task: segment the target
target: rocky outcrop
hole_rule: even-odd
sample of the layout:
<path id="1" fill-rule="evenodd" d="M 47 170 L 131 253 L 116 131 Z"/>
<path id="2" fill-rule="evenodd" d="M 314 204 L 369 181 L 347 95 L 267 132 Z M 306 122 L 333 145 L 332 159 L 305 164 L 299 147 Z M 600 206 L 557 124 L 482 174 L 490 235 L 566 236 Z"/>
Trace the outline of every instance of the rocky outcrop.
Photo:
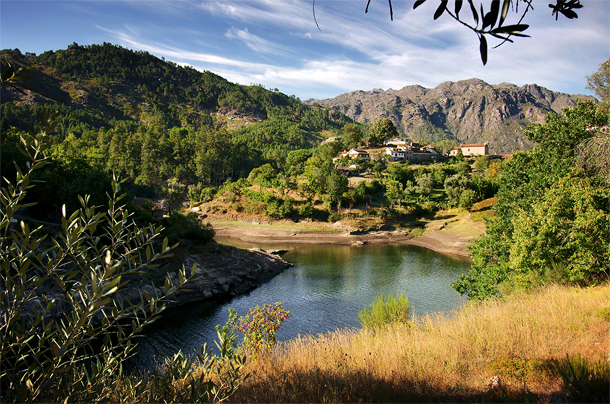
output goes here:
<path id="1" fill-rule="evenodd" d="M 269 253 L 261 249 L 253 249 L 247 250 L 219 244 L 212 242 L 210 246 L 196 251 L 176 253 L 176 258 L 183 264 L 188 274 L 195 265 L 195 277 L 184 286 L 185 291 L 180 290 L 172 296 L 172 300 L 166 305 L 171 308 L 198 301 L 223 301 L 248 292 L 271 279 L 288 268 L 292 265 L 275 254 Z M 163 282 L 151 282 L 144 278 L 138 283 L 134 283 L 131 288 L 120 292 L 114 296 L 120 299 L 129 299 L 133 302 L 139 300 L 139 290 L 146 290 L 151 296 L 155 287 L 159 295 L 163 295 L 164 289 Z M 177 281 L 177 272 L 165 272 L 171 277 L 173 281 Z M 167 271 L 168 266 L 177 267 L 175 259 L 171 264 L 161 268 L 161 272 Z"/>
<path id="2" fill-rule="evenodd" d="M 534 145 L 521 133 L 528 124 L 544 122 L 544 116 L 552 112 L 561 113 L 563 108 L 575 105 L 578 99 L 596 100 L 590 96 L 566 94 L 552 91 L 534 84 L 530 84 L 519 87 L 513 84 L 505 83 L 491 85 L 479 79 L 471 79 L 455 82 L 445 82 L 430 90 L 419 85 L 407 86 L 399 90 L 388 90 L 356 91 L 343 94 L 331 99 L 321 100 L 306 100 L 310 104 L 315 103 L 332 108 L 345 114 L 356 121 L 370 123 L 381 117 L 391 118 L 400 133 L 416 141 L 425 143 L 448 139 L 454 140 L 458 143 L 475 143 L 490 142 L 490 153 L 507 153 L 528 148 Z"/>

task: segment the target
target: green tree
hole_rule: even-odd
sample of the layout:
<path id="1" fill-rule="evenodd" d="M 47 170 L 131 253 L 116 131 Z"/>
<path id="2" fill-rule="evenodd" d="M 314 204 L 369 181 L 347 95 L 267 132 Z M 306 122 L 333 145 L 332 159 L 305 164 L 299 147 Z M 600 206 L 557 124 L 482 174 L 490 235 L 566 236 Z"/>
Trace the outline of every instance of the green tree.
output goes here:
<path id="1" fill-rule="evenodd" d="M 388 118 L 381 117 L 377 119 L 369 130 L 369 144 L 372 146 L 377 146 L 381 145 L 388 139 L 395 137 L 399 137 L 399 134 L 393 122 Z"/>
<path id="2" fill-rule="evenodd" d="M 275 179 L 277 175 L 271 164 L 266 164 L 256 168 L 251 171 L 247 179 L 252 183 L 256 183 L 268 187 L 272 186 L 271 182 Z"/>
<path id="3" fill-rule="evenodd" d="M 343 134 L 342 141 L 344 146 L 347 151 L 353 148 L 357 148 L 361 143 L 364 137 L 359 125 L 352 123 L 345 125 L 342 129 Z"/>
<path id="4" fill-rule="evenodd" d="M 398 199 L 399 206 L 402 198 L 404 194 L 404 189 L 402 184 L 398 181 L 390 179 L 386 183 L 386 189 L 385 196 L 391 203 L 393 207 Z"/>
<path id="5" fill-rule="evenodd" d="M 463 192 L 470 187 L 470 180 L 466 176 L 459 174 L 454 176 L 446 178 L 444 185 L 446 195 L 450 206 L 458 206 L 460 202 L 460 198 Z"/>
<path id="6" fill-rule="evenodd" d="M 327 188 L 327 192 L 331 201 L 336 204 L 340 209 L 341 201 L 342 197 L 344 193 L 348 191 L 348 178 L 344 175 L 340 173 L 333 169 L 328 179 Z"/>
<path id="7" fill-rule="evenodd" d="M 505 162 L 499 179 L 498 200 L 494 207 L 496 218 L 487 223 L 487 234 L 477 239 L 471 248 L 473 263 L 470 273 L 460 277 L 453 287 L 459 292 L 475 299 L 483 299 L 500 293 L 506 286 L 516 282 L 518 275 L 532 271 L 525 259 L 517 259 L 518 256 L 525 257 L 523 245 L 527 245 L 534 251 L 539 250 L 537 262 L 544 262 L 545 268 L 538 268 L 535 276 L 528 277 L 530 284 L 540 283 L 561 278 L 565 268 L 579 267 L 588 275 L 581 278 L 581 282 L 592 283 L 608 271 L 607 266 L 598 264 L 591 260 L 590 248 L 583 247 L 583 257 L 571 249 L 564 250 L 558 246 L 571 244 L 569 237 L 589 234 L 579 226 L 584 220 L 584 214 L 575 209 L 584 209 L 592 219 L 608 213 L 609 206 L 598 201 L 594 204 L 590 197 L 607 191 L 594 191 L 599 185 L 579 174 L 576 178 L 582 178 L 583 190 L 578 190 L 571 184 L 561 182 L 574 175 L 577 146 L 588 139 L 595 137 L 597 133 L 593 128 L 603 126 L 608 119 L 607 115 L 600 112 L 593 103 L 587 102 L 564 110 L 564 115 L 548 115 L 544 125 L 533 125 L 526 130 L 527 137 L 539 143 L 530 151 L 517 153 Z M 553 263 L 542 259 L 544 248 L 554 252 L 564 261 Z M 597 222 L 587 224 L 600 237 L 606 237 Z M 577 206 L 571 210 L 559 203 L 562 199 Z M 575 221 L 566 219 L 571 216 L 581 218 Z M 525 239 L 532 236 L 529 244 Z M 557 190 L 558 183 L 563 187 Z"/>
<path id="8" fill-rule="evenodd" d="M 186 197 L 187 191 L 187 186 L 179 182 L 177 178 L 170 178 L 169 180 L 165 181 L 162 187 L 162 194 L 165 198 L 166 202 L 168 206 L 168 213 L 172 214 L 172 209 L 174 209 L 181 206 L 184 201 Z"/>
<path id="9" fill-rule="evenodd" d="M 476 171 L 481 172 L 485 171 L 488 168 L 489 164 L 489 158 L 486 156 L 478 156 L 475 160 L 474 167 Z"/>
<path id="10" fill-rule="evenodd" d="M 510 249 L 508 282 L 517 286 L 525 287 L 549 280 L 559 280 L 587 284 L 595 281 L 603 272 L 610 273 L 610 216 L 605 199 L 607 192 L 593 185 L 589 178 L 572 174 L 559 180 L 548 189 L 541 200 L 533 204 L 533 213 L 522 209 L 513 218 L 513 232 Z"/>
<path id="11" fill-rule="evenodd" d="M 610 58 L 600 64 L 600 66 L 598 70 L 589 76 L 587 76 L 587 89 L 593 91 L 595 95 L 599 98 L 602 103 L 606 104 L 606 108 L 608 108 L 608 104 L 610 104 Z"/>
<path id="12" fill-rule="evenodd" d="M 429 197 L 430 194 L 433 189 L 434 185 L 434 179 L 432 173 L 426 173 L 422 175 L 417 179 L 417 193 L 423 196 Z"/>

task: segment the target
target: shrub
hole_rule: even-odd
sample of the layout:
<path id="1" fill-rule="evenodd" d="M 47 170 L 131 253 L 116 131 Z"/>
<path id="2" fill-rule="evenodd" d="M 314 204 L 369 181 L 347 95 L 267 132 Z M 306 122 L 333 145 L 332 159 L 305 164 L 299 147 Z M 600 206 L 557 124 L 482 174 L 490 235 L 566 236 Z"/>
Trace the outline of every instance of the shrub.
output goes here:
<path id="1" fill-rule="evenodd" d="M 465 189 L 461 194 L 459 200 L 459 207 L 466 209 L 469 209 L 477 200 L 477 196 L 475 191 L 471 189 Z"/>
<path id="2" fill-rule="evenodd" d="M 547 367 L 549 371 L 562 379 L 564 387 L 569 396 L 569 402 L 604 403 L 608 403 L 610 393 L 608 384 L 610 379 L 610 366 L 607 360 L 603 359 L 595 363 L 591 363 L 579 355 L 571 357 L 567 354 L 565 360 L 553 360 L 548 362 Z"/>
<path id="3" fill-rule="evenodd" d="M 402 292 L 397 297 L 381 295 L 377 297 L 371 306 L 363 308 L 359 313 L 359 320 L 364 328 L 377 328 L 396 322 L 401 323 L 410 324 L 410 311 L 408 299 Z"/>
<path id="4" fill-rule="evenodd" d="M 166 276 L 164 293 L 140 292 L 140 297 L 133 302 L 120 296 L 126 289 L 131 278 L 140 277 L 171 250 L 166 239 L 157 243 L 162 229 L 151 225 L 139 228 L 121 202 L 120 183 L 114 178 L 107 211 L 102 213 L 89 205 L 89 196 L 79 197 L 81 209 L 69 215 L 62 208 L 61 229 L 51 240 L 46 238 L 41 227 L 32 230 L 24 220 L 16 227 L 14 213 L 30 204 L 21 203 L 31 185 L 31 173 L 46 164 L 44 154 L 52 144 L 46 135 L 56 124 L 45 119 L 40 134 L 20 135 L 21 149 L 30 161 L 25 172 L 18 167 L 15 184 L 7 180 L 0 193 L 2 208 L 0 212 L 0 350 L 0 402 L 35 402 L 120 401 L 124 402 L 173 401 L 161 385 L 156 385 L 149 379 L 134 379 L 123 374 L 123 362 L 133 354 L 133 339 L 145 326 L 158 318 L 164 307 L 163 302 L 188 280 L 185 269 L 179 270 L 177 284 Z M 202 375 L 194 381 L 181 355 L 168 359 L 166 375 L 171 378 L 180 377 L 189 387 L 194 399 L 223 400 L 243 381 L 244 358 L 238 358 L 227 364 L 231 371 L 221 370 L 227 377 L 211 379 L 212 363 L 204 345 L 202 349 Z M 181 396 L 178 401 L 190 401 L 191 397 Z"/>
<path id="5" fill-rule="evenodd" d="M 164 235 L 169 238 L 172 243 L 176 243 L 180 239 L 194 241 L 205 244 L 212 240 L 215 232 L 209 224 L 203 225 L 198 215 L 194 212 L 190 212 L 185 215 L 178 213 L 171 214 L 168 219 L 164 219 L 163 223 L 166 227 L 163 231 Z"/>
<path id="6" fill-rule="evenodd" d="M 272 348 L 276 342 L 276 337 L 278 329 L 285 320 L 290 317 L 290 312 L 283 307 L 281 301 L 274 304 L 266 304 L 261 307 L 259 305 L 249 309 L 248 314 L 237 319 L 234 309 L 229 309 L 229 320 L 234 328 L 244 334 L 244 341 L 245 347 L 248 353 L 255 358 L 261 359 L 270 353 Z"/>

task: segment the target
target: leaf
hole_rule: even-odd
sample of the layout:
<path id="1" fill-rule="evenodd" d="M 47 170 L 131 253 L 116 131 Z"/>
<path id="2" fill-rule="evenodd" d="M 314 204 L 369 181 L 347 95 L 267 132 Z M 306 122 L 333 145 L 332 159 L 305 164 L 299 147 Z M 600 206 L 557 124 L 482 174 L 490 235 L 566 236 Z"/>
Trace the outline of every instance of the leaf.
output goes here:
<path id="1" fill-rule="evenodd" d="M 445 11 L 447 6 L 448 0 L 441 0 L 441 2 L 434 15 L 434 20 L 438 19 L 444 12 Z"/>
<path id="2" fill-rule="evenodd" d="M 479 17 L 473 2 L 472 0 L 468 0 L 470 5 L 471 11 L 473 15 L 473 19 L 475 20 L 475 25 L 478 25 L 479 21 Z"/>
<path id="3" fill-rule="evenodd" d="M 426 0 L 416 0 L 413 6 L 413 9 L 416 9 L 417 8 L 424 3 L 425 3 Z M 369 1 L 370 3 L 370 0 Z M 368 8 L 368 5 L 367 6 Z"/>
<path id="4" fill-rule="evenodd" d="M 486 14 L 485 15 L 483 19 L 483 25 L 482 29 L 484 29 L 488 27 L 493 27 L 495 24 L 497 20 L 500 8 L 500 0 L 492 0 L 491 7 L 490 11 Z"/>
<path id="5" fill-rule="evenodd" d="M 455 13 L 458 18 L 459 18 L 459 12 L 460 12 L 463 5 L 463 0 L 456 0 L 455 3 Z"/>
<path id="6" fill-rule="evenodd" d="M 511 3 L 511 0 L 504 0 L 502 7 L 502 11 L 500 16 L 500 20 L 498 26 L 502 26 L 503 23 L 508 13 L 509 8 Z"/>
<path id="7" fill-rule="evenodd" d="M 524 31 L 529 28 L 529 25 L 525 24 L 516 24 L 514 25 L 510 25 L 496 28 L 490 31 L 490 33 L 497 34 L 501 33 L 508 34 L 515 34 Z"/>
<path id="8" fill-rule="evenodd" d="M 487 61 L 488 51 L 487 43 L 486 39 L 484 35 L 479 36 L 480 42 L 480 51 L 481 59 L 483 63 L 483 65 L 486 65 Z"/>

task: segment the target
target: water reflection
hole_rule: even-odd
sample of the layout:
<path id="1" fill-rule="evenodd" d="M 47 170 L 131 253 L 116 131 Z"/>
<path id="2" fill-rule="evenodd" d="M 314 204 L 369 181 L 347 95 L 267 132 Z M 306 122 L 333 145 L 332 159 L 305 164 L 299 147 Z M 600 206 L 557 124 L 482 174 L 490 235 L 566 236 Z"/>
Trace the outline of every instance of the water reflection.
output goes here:
<path id="1" fill-rule="evenodd" d="M 308 333 L 317 334 L 340 328 L 359 328 L 358 313 L 365 305 L 370 305 L 379 294 L 391 294 L 404 293 L 408 298 L 413 312 L 417 314 L 440 311 L 449 312 L 464 304 L 464 299 L 451 289 L 450 285 L 458 275 L 468 271 L 469 263 L 457 260 L 417 247 L 393 245 L 374 245 L 359 247 L 326 245 L 292 247 L 283 257 L 293 263 L 293 267 L 248 294 L 221 305 L 205 304 L 194 304 L 169 312 L 152 328 L 140 342 L 139 354 L 136 362 L 141 366 L 151 366 L 150 358 L 161 353 L 172 354 L 180 349 L 184 352 L 191 352 L 205 342 L 211 345 L 216 336 L 215 325 L 226 323 L 229 307 L 235 308 L 240 316 L 246 314 L 249 307 L 281 301 L 292 314 L 278 333 L 278 340 L 284 340 Z"/>

